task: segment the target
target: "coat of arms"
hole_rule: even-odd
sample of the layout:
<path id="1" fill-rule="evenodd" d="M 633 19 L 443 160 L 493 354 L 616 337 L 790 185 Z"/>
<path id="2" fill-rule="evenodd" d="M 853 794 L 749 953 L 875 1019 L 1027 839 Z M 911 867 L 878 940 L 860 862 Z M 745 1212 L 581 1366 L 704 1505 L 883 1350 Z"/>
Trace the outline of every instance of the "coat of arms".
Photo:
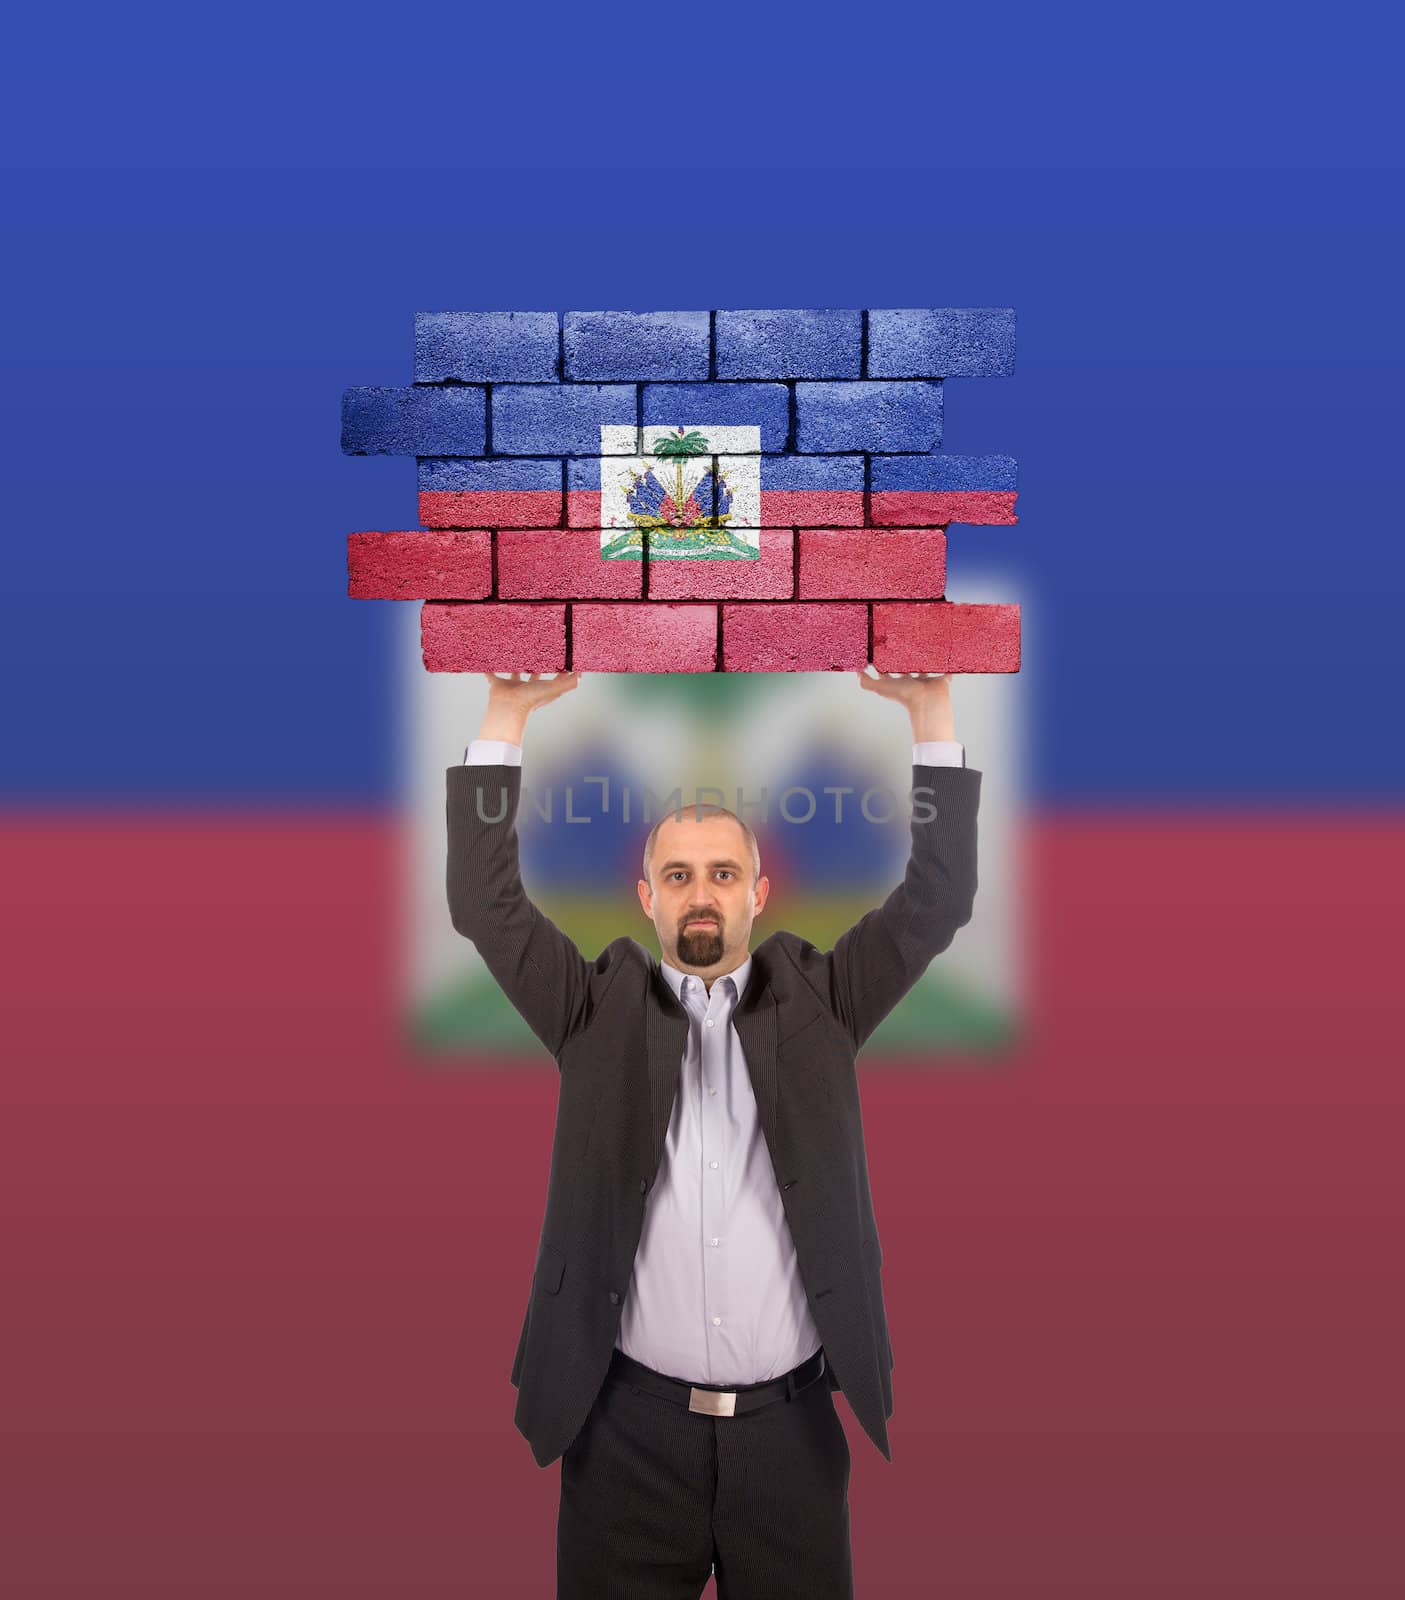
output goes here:
<path id="1" fill-rule="evenodd" d="M 650 559 L 693 558 L 750 559 L 759 558 L 759 463 L 743 458 L 723 464 L 717 452 L 758 447 L 731 436 L 759 434 L 755 429 L 702 430 L 680 426 L 675 429 L 646 429 L 645 444 L 651 455 L 627 460 L 602 461 L 602 555 L 606 558 L 639 559 L 647 542 Z M 757 502 L 747 517 L 748 503 Z"/>

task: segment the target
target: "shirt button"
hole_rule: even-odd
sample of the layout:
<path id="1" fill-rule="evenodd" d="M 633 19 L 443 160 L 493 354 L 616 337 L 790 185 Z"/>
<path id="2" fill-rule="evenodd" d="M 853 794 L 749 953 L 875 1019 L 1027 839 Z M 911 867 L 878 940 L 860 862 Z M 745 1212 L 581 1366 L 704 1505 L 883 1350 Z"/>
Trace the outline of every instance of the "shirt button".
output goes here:
<path id="1" fill-rule="evenodd" d="M 718 1246 L 719 1242 L 718 1238 L 714 1237 L 710 1242 L 713 1247 Z"/>
<path id="2" fill-rule="evenodd" d="M 722 1319 L 718 1316 L 714 1316 L 712 1320 L 714 1325 L 721 1325 Z"/>
<path id="3" fill-rule="evenodd" d="M 711 1160 L 709 1164 L 710 1168 L 715 1169 L 718 1167 L 718 1162 L 715 1160 Z"/>
<path id="4" fill-rule="evenodd" d="M 715 1096 L 717 1092 L 716 1088 L 709 1088 L 709 1095 Z"/>
<path id="5" fill-rule="evenodd" d="M 706 1020 L 706 1026 L 710 1028 L 715 1025 L 715 1020 L 710 1018 Z"/>

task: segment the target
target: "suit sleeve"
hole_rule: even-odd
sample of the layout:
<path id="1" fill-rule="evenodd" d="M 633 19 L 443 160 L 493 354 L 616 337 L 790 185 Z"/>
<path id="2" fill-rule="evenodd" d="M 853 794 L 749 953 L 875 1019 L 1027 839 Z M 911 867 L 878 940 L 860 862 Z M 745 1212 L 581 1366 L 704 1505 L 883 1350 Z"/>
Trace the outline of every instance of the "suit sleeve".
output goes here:
<path id="1" fill-rule="evenodd" d="M 981 772 L 964 766 L 914 764 L 910 852 L 903 880 L 882 903 L 841 934 L 828 958 L 832 1006 L 858 1049 L 921 976 L 934 957 L 950 946 L 958 929 L 970 920 L 977 886 L 977 825 Z"/>
<path id="2" fill-rule="evenodd" d="M 573 941 L 529 900 L 520 878 L 516 821 L 521 787 L 521 766 L 505 762 L 455 765 L 447 768 L 447 893 L 453 928 L 474 943 L 493 977 L 545 1047 L 558 1057 L 568 1036 L 581 1024 L 587 1004 L 590 967 Z"/>

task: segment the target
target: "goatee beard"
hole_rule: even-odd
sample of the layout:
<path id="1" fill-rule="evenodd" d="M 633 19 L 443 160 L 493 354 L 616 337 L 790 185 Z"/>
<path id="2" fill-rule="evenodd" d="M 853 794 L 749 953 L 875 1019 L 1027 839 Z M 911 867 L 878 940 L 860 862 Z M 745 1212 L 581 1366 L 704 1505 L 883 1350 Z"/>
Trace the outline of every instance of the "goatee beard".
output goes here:
<path id="1" fill-rule="evenodd" d="M 720 929 L 716 924 L 703 927 L 685 928 L 680 934 L 678 944 L 680 958 L 692 966 L 710 966 L 720 959 L 723 952 L 723 943 Z"/>

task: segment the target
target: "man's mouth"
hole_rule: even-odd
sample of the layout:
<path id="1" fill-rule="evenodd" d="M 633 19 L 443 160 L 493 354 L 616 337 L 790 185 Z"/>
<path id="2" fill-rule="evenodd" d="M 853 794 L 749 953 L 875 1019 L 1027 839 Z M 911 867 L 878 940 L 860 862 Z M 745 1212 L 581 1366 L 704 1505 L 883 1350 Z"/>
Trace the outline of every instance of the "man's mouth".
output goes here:
<path id="1" fill-rule="evenodd" d="M 715 919 L 693 919 L 686 926 L 716 926 Z"/>

